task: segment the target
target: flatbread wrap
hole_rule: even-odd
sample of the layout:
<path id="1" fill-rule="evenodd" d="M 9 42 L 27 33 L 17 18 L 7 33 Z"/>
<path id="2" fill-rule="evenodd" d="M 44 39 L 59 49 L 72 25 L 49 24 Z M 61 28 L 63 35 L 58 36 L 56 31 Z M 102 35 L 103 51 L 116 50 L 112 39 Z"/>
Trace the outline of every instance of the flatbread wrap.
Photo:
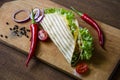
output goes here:
<path id="1" fill-rule="evenodd" d="M 64 8 L 46 8 L 44 11 L 45 15 L 43 19 L 40 23 L 43 28 L 48 34 L 50 38 L 53 42 L 58 48 L 63 55 L 66 59 L 68 62 L 69 63 L 73 66 L 74 66 L 81 60 L 87 59 L 88 60 L 90 59 L 92 55 L 93 45 L 93 39 L 92 37 L 86 28 L 83 28 L 79 27 L 79 24 L 76 18 L 75 17 L 74 13 L 72 11 L 63 9 Z"/>

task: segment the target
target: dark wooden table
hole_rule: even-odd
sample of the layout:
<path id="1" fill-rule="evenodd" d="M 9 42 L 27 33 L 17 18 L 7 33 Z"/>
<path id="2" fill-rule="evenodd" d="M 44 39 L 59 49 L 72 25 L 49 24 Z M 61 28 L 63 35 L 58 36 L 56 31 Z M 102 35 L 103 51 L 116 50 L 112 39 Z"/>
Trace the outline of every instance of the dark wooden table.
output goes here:
<path id="1" fill-rule="evenodd" d="M 68 75 L 63 73 L 48 65 L 40 61 L 41 60 L 33 59 L 31 61 L 30 66 L 27 70 L 23 64 L 23 61 L 25 61 L 26 57 L 23 53 L 19 51 L 9 47 L 6 45 L 0 42 L 0 80 L 74 80 L 74 78 L 73 78 Z M 95 19 L 96 19 L 100 21 L 113 26 L 119 29 L 120 29 L 120 0 L 112 0 L 114 1 L 106 0 L 72 0 L 51 0 L 53 1 L 60 4 L 65 6 L 69 8 L 71 6 L 73 6 L 79 10 L 88 14 Z M 111 76 L 111 80 L 120 80 L 120 76 L 119 78 L 120 72 L 120 68 L 116 68 L 112 77 Z M 11 1 L 13 0 L 0 0 L 0 6 L 6 2 Z M 120 67 L 119 65 L 118 67 Z"/>

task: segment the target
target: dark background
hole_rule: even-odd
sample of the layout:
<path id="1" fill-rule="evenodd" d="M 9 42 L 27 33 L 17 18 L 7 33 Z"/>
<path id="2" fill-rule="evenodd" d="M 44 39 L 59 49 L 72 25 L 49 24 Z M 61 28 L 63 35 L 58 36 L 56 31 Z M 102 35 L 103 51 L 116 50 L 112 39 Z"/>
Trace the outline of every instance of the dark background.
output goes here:
<path id="1" fill-rule="evenodd" d="M 44 63 L 39 60 L 35 59 L 32 59 L 30 65 L 30 67 L 26 69 L 23 64 L 26 58 L 26 55 L 25 55 L 21 52 L 9 47 L 6 45 L 0 42 L 0 80 L 74 80 L 74 78 L 70 77 L 70 76 L 59 71 Z M 71 5 L 82 12 L 89 14 L 89 16 L 90 16 L 95 19 L 105 23 L 111 25 L 116 28 L 120 29 L 120 0 L 50 0 L 63 5 L 69 8 Z M 110 78 L 112 79 L 110 80 L 120 80 L 120 76 L 119 78 L 120 72 L 120 68 L 116 68 L 114 72 Z M 0 0 L 0 6 L 6 2 L 11 1 L 13 0 Z"/>

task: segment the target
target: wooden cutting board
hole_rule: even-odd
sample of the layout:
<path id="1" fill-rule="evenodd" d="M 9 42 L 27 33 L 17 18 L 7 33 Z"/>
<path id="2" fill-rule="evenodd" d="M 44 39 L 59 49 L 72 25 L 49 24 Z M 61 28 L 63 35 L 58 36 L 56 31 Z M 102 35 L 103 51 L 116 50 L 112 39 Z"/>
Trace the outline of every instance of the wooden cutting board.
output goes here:
<path id="1" fill-rule="evenodd" d="M 98 39 L 96 31 L 94 31 L 94 29 L 83 21 L 77 16 L 79 23 L 80 26 L 88 28 L 94 39 L 94 44 L 95 48 L 93 57 L 91 59 L 88 63 L 89 67 L 89 71 L 87 74 L 81 75 L 80 76 L 76 75 L 73 68 L 68 63 L 64 57 L 58 49 L 51 40 L 49 40 L 46 42 L 40 42 L 39 40 L 38 45 L 36 51 L 36 57 L 41 60 L 58 69 L 68 74 L 80 79 L 87 80 L 107 80 L 110 75 L 111 74 L 120 58 L 120 51 L 119 53 L 120 47 L 120 38 L 119 33 L 120 35 L 120 30 L 116 29 L 111 26 L 98 21 L 97 21 L 104 33 L 105 37 L 105 50 L 104 50 L 100 47 L 98 43 Z M 2 33 L 3 37 L 0 37 L 0 41 L 12 47 L 20 50 L 26 52 L 24 53 L 28 53 L 30 45 L 30 38 L 26 38 L 25 36 L 20 37 L 12 36 L 10 31 L 9 29 L 15 25 L 18 25 L 20 29 L 20 27 L 26 27 L 28 30 L 31 23 L 31 21 L 30 21 L 26 23 L 17 23 L 12 20 L 12 15 L 16 10 L 25 9 L 31 10 L 31 8 L 36 8 L 34 7 L 43 8 L 48 8 L 52 7 L 59 8 L 64 8 L 64 7 L 53 2 L 49 0 L 15 0 L 17 1 L 8 2 L 3 5 L 0 9 L 0 36 Z M 25 16 L 21 14 L 22 15 L 19 15 L 20 18 L 24 18 Z M 27 32 L 28 36 L 30 37 L 30 32 Z M 6 23 L 7 21 L 9 24 L 8 26 Z M 5 38 L 5 36 L 8 36 L 8 38 Z M 26 62 L 23 62 L 23 66 L 24 64 Z"/>

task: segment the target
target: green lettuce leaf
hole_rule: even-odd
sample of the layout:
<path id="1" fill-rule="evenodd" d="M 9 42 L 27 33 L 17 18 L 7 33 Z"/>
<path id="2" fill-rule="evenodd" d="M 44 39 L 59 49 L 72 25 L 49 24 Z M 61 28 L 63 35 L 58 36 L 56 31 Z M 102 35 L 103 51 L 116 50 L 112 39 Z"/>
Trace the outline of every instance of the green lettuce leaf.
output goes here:
<path id="1" fill-rule="evenodd" d="M 92 56 L 93 52 L 92 54 L 93 50 L 93 39 L 91 35 L 88 30 L 89 29 L 84 28 L 80 28 L 79 30 L 78 43 L 80 49 L 82 50 L 80 54 L 81 60 L 89 60 Z"/>

